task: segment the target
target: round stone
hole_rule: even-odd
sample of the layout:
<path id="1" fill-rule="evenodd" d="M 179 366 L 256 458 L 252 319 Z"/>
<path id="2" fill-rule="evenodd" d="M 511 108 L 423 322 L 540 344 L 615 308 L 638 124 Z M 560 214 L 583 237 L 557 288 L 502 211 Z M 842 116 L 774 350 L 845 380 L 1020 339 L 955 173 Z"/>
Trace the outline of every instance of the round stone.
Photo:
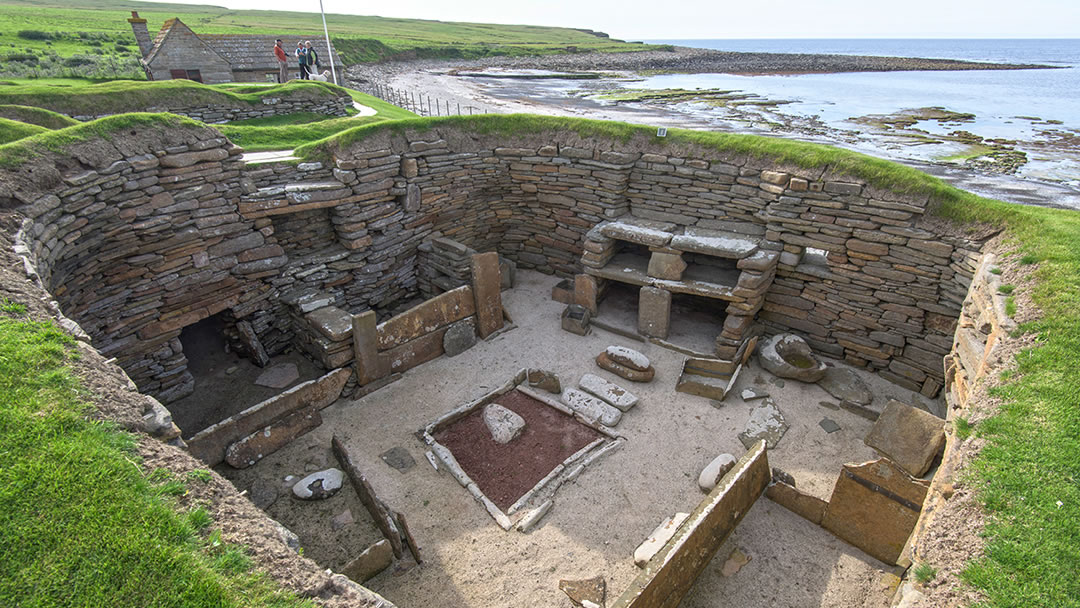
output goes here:
<path id="1" fill-rule="evenodd" d="M 335 467 L 310 474 L 302 479 L 293 486 L 292 491 L 296 497 L 305 500 L 317 500 L 327 498 L 335 494 L 340 490 L 343 480 L 343 472 Z"/>
<path id="2" fill-rule="evenodd" d="M 736 462 L 736 458 L 732 455 L 727 453 L 723 453 L 718 456 L 705 467 L 699 476 L 698 483 L 700 488 L 707 493 L 713 490 L 721 478 L 732 469 Z"/>

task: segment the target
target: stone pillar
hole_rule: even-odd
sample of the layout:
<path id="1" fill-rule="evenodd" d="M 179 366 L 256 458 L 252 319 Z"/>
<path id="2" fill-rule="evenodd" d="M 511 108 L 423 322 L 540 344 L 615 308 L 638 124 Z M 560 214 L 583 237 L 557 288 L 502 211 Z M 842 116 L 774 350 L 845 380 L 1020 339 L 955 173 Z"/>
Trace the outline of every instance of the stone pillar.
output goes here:
<path id="1" fill-rule="evenodd" d="M 671 292 L 666 290 L 653 287 L 641 287 L 639 298 L 639 305 L 638 332 L 645 336 L 662 339 L 667 338 L 670 326 Z"/>
<path id="2" fill-rule="evenodd" d="M 584 307 L 590 314 L 595 316 L 597 312 L 598 286 L 596 278 L 590 275 L 583 274 L 575 275 L 573 303 Z"/>
<path id="3" fill-rule="evenodd" d="M 387 375 L 388 371 L 378 353 L 376 314 L 370 310 L 352 317 L 352 332 L 357 382 L 362 386 Z"/>
<path id="4" fill-rule="evenodd" d="M 475 305 L 477 325 L 477 333 L 481 338 L 485 338 L 503 326 L 503 312 L 501 300 L 501 276 L 498 252 L 489 252 L 472 255 L 471 278 Z"/>

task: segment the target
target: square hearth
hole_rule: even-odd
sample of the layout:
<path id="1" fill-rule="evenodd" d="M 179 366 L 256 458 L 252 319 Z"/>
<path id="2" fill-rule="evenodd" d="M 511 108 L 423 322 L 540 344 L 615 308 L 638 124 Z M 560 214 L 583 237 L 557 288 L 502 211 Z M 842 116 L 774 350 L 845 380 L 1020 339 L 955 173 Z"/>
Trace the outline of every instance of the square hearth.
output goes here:
<path id="1" fill-rule="evenodd" d="M 531 389 L 526 382 L 527 370 L 521 370 L 510 382 L 478 399 L 453 410 L 426 428 L 423 435 L 433 453 L 454 476 L 488 511 L 501 527 L 508 529 L 518 523 L 536 513 L 538 517 L 549 508 L 548 502 L 562 483 L 576 478 L 586 466 L 603 454 L 618 447 L 624 440 L 612 435 L 609 429 L 588 423 L 544 391 Z M 495 441 L 483 420 L 484 407 L 495 402 L 520 416 L 526 423 L 519 436 L 503 445 Z"/>

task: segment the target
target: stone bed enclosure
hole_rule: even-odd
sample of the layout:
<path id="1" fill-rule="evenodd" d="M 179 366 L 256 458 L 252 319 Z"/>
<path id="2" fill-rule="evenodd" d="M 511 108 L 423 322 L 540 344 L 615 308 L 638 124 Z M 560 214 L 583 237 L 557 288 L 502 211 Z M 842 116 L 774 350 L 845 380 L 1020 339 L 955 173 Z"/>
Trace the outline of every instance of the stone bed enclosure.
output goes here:
<path id="1" fill-rule="evenodd" d="M 15 244 L 28 273 L 57 300 L 65 328 L 87 337 L 103 356 L 114 358 L 141 391 L 167 404 L 192 393 L 193 383 L 180 337 L 183 328 L 219 315 L 231 348 L 257 361 L 292 348 L 305 351 L 347 391 L 372 389 L 391 375 L 441 355 L 449 328 L 465 323 L 483 339 L 504 326 L 498 287 L 512 280 L 514 266 L 573 278 L 575 302 L 594 309 L 612 281 L 639 288 L 640 331 L 662 340 L 672 293 L 707 298 L 722 326 L 710 357 L 735 361 L 763 334 L 797 332 L 818 352 L 873 371 L 895 383 L 934 398 L 948 382 L 955 397 L 963 398 L 1002 323 L 989 332 L 967 325 L 957 333 L 957 319 L 994 307 L 992 293 L 963 311 L 984 245 L 928 213 L 929 197 L 890 191 L 825 167 L 807 168 L 717 147 L 642 137 L 583 136 L 571 128 L 495 135 L 480 127 L 502 119 L 417 121 L 417 127 L 369 126 L 323 146 L 321 159 L 294 166 L 246 166 L 239 150 L 209 126 L 179 125 L 164 115 L 157 124 L 72 143 L 64 154 L 48 152 L 0 171 L 0 206 L 15 207 L 25 218 Z M 352 366 L 354 374 L 331 373 Z"/>

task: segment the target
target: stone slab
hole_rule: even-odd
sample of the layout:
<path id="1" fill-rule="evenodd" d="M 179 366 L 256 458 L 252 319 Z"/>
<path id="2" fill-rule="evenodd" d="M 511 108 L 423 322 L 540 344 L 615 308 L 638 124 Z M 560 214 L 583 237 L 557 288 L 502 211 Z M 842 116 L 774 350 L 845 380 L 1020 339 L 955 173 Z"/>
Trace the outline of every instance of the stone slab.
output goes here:
<path id="1" fill-rule="evenodd" d="M 612 222 L 601 226 L 600 231 L 603 236 L 647 246 L 660 247 L 667 245 L 672 239 L 671 231 L 675 225 L 661 222 L 635 221 L 634 223 L 624 222 Z"/>
<path id="2" fill-rule="evenodd" d="M 331 442 L 332 452 L 341 465 L 353 486 L 361 503 L 365 506 L 371 516 L 373 521 L 390 543 L 394 557 L 400 558 L 403 553 L 403 546 L 400 533 L 389 509 L 378 498 L 374 490 L 365 476 L 356 465 L 344 444 L 338 437 L 333 436 Z"/>
<path id="3" fill-rule="evenodd" d="M 848 401 L 860 405 L 866 406 L 871 404 L 873 400 L 873 393 L 865 383 L 858 376 L 855 372 L 849 369 L 832 366 L 827 368 L 822 378 L 818 381 L 818 385 L 836 399 Z"/>
<path id="4" fill-rule="evenodd" d="M 389 466 L 401 472 L 407 471 L 414 467 L 416 462 L 409 451 L 404 447 L 396 446 L 380 454 L 380 458 Z"/>
<path id="5" fill-rule="evenodd" d="M 474 314 L 475 310 L 475 302 L 472 288 L 466 285 L 432 298 L 378 325 L 378 348 L 383 352 L 430 333 Z"/>
<path id="6" fill-rule="evenodd" d="M 362 386 L 389 375 L 390 370 L 378 353 L 378 334 L 375 311 L 370 310 L 353 316 L 352 321 L 353 327 L 352 332 L 356 374 L 358 384 Z"/>
<path id="7" fill-rule="evenodd" d="M 444 354 L 443 346 L 445 334 L 449 328 L 443 327 L 385 352 L 379 354 L 385 361 L 383 365 L 393 373 L 403 372 L 436 358 Z"/>
<path id="8" fill-rule="evenodd" d="M 322 421 L 319 411 L 313 407 L 305 410 L 295 412 L 268 426 L 247 436 L 228 446 L 225 456 L 226 463 L 235 468 L 242 469 L 252 466 L 266 456 L 270 455 L 296 438 L 319 426 Z"/>
<path id="9" fill-rule="evenodd" d="M 662 339 L 667 338 L 670 328 L 670 316 L 672 295 L 670 291 L 652 287 L 642 287 L 639 291 L 638 322 L 638 330 L 642 335 Z"/>
<path id="10" fill-rule="evenodd" d="M 581 580 L 568 580 L 564 579 L 559 581 L 559 588 L 577 605 L 585 606 L 586 601 L 598 606 L 604 606 L 606 595 L 606 582 L 602 575 L 593 578 Z"/>
<path id="11" fill-rule="evenodd" d="M 651 253 L 647 273 L 651 277 L 662 279 L 676 281 L 681 280 L 683 273 L 687 267 L 686 263 L 679 252 L 670 253 L 655 251 Z"/>
<path id="12" fill-rule="evenodd" d="M 741 259 L 749 256 L 756 252 L 759 246 L 756 238 L 749 237 L 735 233 L 692 228 L 688 228 L 686 234 L 673 237 L 670 243 L 670 248 L 696 253 L 731 259 Z"/>
<path id="13" fill-rule="evenodd" d="M 650 534 L 634 551 L 634 564 L 640 568 L 644 568 L 649 561 L 674 535 L 683 522 L 689 517 L 689 513 L 679 512 L 668 518 L 655 528 Z"/>
<path id="14" fill-rule="evenodd" d="M 676 608 L 720 547 L 765 489 L 771 476 L 764 442 L 759 442 L 738 461 L 735 466 L 699 504 L 677 531 L 675 535 L 648 563 L 642 572 L 613 604 L 613 608 Z"/>
<path id="15" fill-rule="evenodd" d="M 889 565 L 896 563 L 920 515 L 930 482 L 913 478 L 897 465 L 886 458 L 864 463 L 844 465 L 829 500 L 821 525 L 839 537 Z"/>
<path id="16" fill-rule="evenodd" d="M 585 373 L 579 381 L 579 388 L 597 397 L 624 412 L 638 404 L 639 398 L 622 387 L 614 383 L 593 374 Z"/>
<path id="17" fill-rule="evenodd" d="M 752 409 L 744 431 L 738 435 L 739 440 L 748 448 L 760 440 L 766 441 L 769 448 L 773 449 L 789 428 L 782 413 L 771 398 L 765 398 Z"/>
<path id="18" fill-rule="evenodd" d="M 501 296 L 501 279 L 498 252 L 489 252 L 474 255 L 472 259 L 471 272 L 471 281 L 475 304 L 475 310 L 477 325 L 477 332 L 481 338 L 486 338 L 491 334 L 503 327 L 503 312 Z"/>
<path id="19" fill-rule="evenodd" d="M 283 389 L 299 379 L 299 372 L 296 363 L 280 363 L 265 369 L 256 379 L 254 383 L 259 386 L 279 389 Z"/>
<path id="20" fill-rule="evenodd" d="M 647 371 L 651 366 L 649 359 L 643 354 L 633 349 L 621 346 L 608 346 L 604 353 L 613 361 L 631 369 L 638 371 Z"/>
<path id="21" fill-rule="evenodd" d="M 705 376 L 694 374 L 688 371 L 684 371 L 677 382 L 675 389 L 676 391 L 719 401 L 723 401 L 733 386 L 736 376 L 732 374 L 729 378 L 709 376 Z"/>
<path id="22" fill-rule="evenodd" d="M 579 414 L 588 421 L 592 423 L 598 422 L 609 427 L 616 426 L 621 419 L 622 411 L 587 393 L 574 388 L 566 388 L 562 393 L 561 398 L 562 402 L 575 412 Z"/>
<path id="23" fill-rule="evenodd" d="M 944 427 L 945 421 L 929 413 L 898 401 L 890 399 L 871 430 L 865 438 L 864 443 L 890 459 L 912 476 L 920 477 L 928 471 L 935 458 L 943 450 L 945 442 Z"/>
<path id="24" fill-rule="evenodd" d="M 364 583 L 391 565 L 393 560 L 393 552 L 390 544 L 387 540 L 383 539 L 366 548 L 363 552 L 343 567 L 341 573 L 357 583 Z"/>
<path id="25" fill-rule="evenodd" d="M 306 319 L 311 326 L 328 339 L 337 342 L 343 341 L 351 338 L 352 326 L 351 314 L 335 306 L 327 306 L 307 314 Z"/>
<path id="26" fill-rule="evenodd" d="M 598 296 L 599 296 L 597 278 L 586 274 L 579 274 L 575 276 L 574 283 L 573 303 L 583 307 L 592 315 L 597 314 Z"/>
<path id="27" fill-rule="evenodd" d="M 352 369 L 339 369 L 325 375 L 320 378 L 302 383 L 199 432 L 187 442 L 190 453 L 211 466 L 215 466 L 224 460 L 227 446 L 289 414 L 312 407 L 320 410 L 337 400 L 352 373 Z"/>
<path id="28" fill-rule="evenodd" d="M 766 496 L 770 499 L 814 524 L 821 524 L 825 511 L 828 506 L 827 502 L 817 497 L 802 492 L 793 486 L 775 479 L 766 491 Z"/>

